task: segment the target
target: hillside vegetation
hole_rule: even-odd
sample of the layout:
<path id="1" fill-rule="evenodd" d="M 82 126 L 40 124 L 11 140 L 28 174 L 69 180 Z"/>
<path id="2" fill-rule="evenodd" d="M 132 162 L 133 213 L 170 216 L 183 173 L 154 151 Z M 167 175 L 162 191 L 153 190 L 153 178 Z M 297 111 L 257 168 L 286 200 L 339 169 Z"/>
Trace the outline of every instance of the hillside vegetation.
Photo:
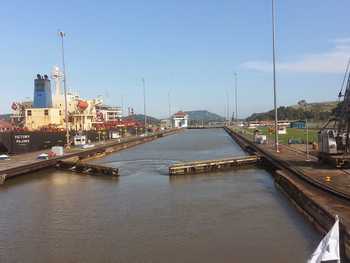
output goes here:
<path id="1" fill-rule="evenodd" d="M 217 114 L 204 110 L 196 110 L 192 111 L 185 111 L 188 115 L 190 123 L 202 122 L 206 123 L 211 122 L 219 122 L 224 121 L 224 118 Z M 142 114 L 135 114 L 137 115 L 128 116 L 128 118 L 131 118 L 137 120 L 141 122 L 144 122 L 144 115 Z M 154 124 L 158 124 L 160 123 L 160 119 L 155 118 L 151 116 L 147 116 L 148 123 Z"/>
<path id="2" fill-rule="evenodd" d="M 308 103 L 305 101 L 299 101 L 297 105 L 289 106 L 282 106 L 278 108 L 278 119 L 282 120 L 285 119 L 292 120 L 307 119 L 315 121 L 315 122 L 320 121 L 325 121 L 329 119 L 335 112 L 336 107 L 338 106 L 338 102 L 326 102 Z M 269 110 L 271 111 L 260 113 L 255 113 L 247 118 L 248 121 L 263 120 L 274 120 L 274 110 Z"/>
<path id="3" fill-rule="evenodd" d="M 189 117 L 189 120 L 193 122 L 199 121 L 210 122 L 221 122 L 225 120 L 223 117 L 217 114 L 210 112 L 206 110 L 196 110 L 194 111 L 186 111 Z"/>
<path id="4" fill-rule="evenodd" d="M 146 115 L 142 114 L 134 114 L 136 115 L 132 115 L 125 118 L 132 119 L 139 121 L 139 122 L 144 123 L 144 116 Z M 148 124 L 157 125 L 160 123 L 160 120 L 151 116 L 148 116 L 147 114 L 147 122 Z"/>
<path id="5" fill-rule="evenodd" d="M 11 114 L 0 114 L 0 120 L 10 121 L 11 117 Z"/>

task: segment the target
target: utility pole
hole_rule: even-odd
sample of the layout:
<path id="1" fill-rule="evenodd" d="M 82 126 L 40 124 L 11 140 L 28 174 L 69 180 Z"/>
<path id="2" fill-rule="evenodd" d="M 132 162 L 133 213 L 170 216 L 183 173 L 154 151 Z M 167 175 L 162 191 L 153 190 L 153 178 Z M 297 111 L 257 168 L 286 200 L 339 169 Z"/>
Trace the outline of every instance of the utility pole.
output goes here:
<path id="1" fill-rule="evenodd" d="M 64 43 L 65 32 L 59 31 L 59 35 L 61 38 L 61 46 L 62 58 L 63 76 L 64 92 L 65 110 L 65 118 L 66 136 L 66 147 L 68 148 L 70 147 L 69 130 L 69 125 L 68 120 L 69 118 L 68 113 L 67 94 L 67 79 L 65 63 Z"/>
<path id="2" fill-rule="evenodd" d="M 171 113 L 171 104 L 170 93 L 170 89 L 168 92 L 168 103 L 169 117 L 170 128 L 172 128 L 172 124 Z"/>
<path id="3" fill-rule="evenodd" d="M 237 96 L 238 90 L 238 85 L 237 76 L 237 72 L 235 72 L 234 76 L 235 74 L 235 118 L 236 124 L 238 127 L 238 94 Z"/>
<path id="4" fill-rule="evenodd" d="M 305 104 L 305 117 L 306 139 L 306 161 L 310 161 L 309 150 L 309 130 L 308 125 L 307 110 L 307 104 Z"/>
<path id="5" fill-rule="evenodd" d="M 226 103 L 222 103 L 224 104 L 224 112 L 223 110 L 224 116 L 224 125 L 226 125 L 227 119 L 227 107 Z"/>
<path id="6" fill-rule="evenodd" d="M 229 100 L 229 93 L 227 89 L 226 92 L 226 101 L 227 105 L 226 103 L 227 109 L 227 125 L 230 125 L 230 115 Z"/>
<path id="7" fill-rule="evenodd" d="M 272 0 L 272 36 L 273 56 L 273 82 L 274 98 L 274 102 L 275 122 L 275 148 L 276 152 L 279 152 L 278 131 L 278 119 L 277 102 L 277 98 L 276 89 L 277 91 L 276 82 L 276 57 L 275 38 L 275 0 Z"/>
<path id="8" fill-rule="evenodd" d="M 121 98 L 121 115 L 123 118 L 124 114 L 124 96 L 122 93 Z"/>
<path id="9" fill-rule="evenodd" d="M 306 161 L 310 161 L 309 154 L 309 131 L 308 124 L 307 115 L 306 118 L 306 122 L 305 120 L 306 124 L 305 122 L 306 126 L 306 156 L 307 154 L 306 158 Z"/>
<path id="10" fill-rule="evenodd" d="M 142 78 L 143 91 L 144 103 L 144 120 L 145 134 L 147 134 L 147 123 L 146 108 L 146 93 L 145 84 L 145 80 L 146 79 Z"/>

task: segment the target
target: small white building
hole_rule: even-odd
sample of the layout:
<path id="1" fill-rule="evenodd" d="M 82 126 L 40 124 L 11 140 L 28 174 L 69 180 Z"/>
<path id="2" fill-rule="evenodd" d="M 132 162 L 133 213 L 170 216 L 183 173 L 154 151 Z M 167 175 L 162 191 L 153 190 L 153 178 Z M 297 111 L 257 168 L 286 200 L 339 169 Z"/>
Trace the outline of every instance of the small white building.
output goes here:
<path id="1" fill-rule="evenodd" d="M 173 115 L 173 120 L 174 126 L 172 127 L 177 128 L 184 128 L 188 127 L 188 114 L 182 111 L 179 111 Z"/>
<path id="2" fill-rule="evenodd" d="M 287 127 L 285 126 L 279 126 L 278 129 L 278 134 L 283 135 L 287 134 Z"/>

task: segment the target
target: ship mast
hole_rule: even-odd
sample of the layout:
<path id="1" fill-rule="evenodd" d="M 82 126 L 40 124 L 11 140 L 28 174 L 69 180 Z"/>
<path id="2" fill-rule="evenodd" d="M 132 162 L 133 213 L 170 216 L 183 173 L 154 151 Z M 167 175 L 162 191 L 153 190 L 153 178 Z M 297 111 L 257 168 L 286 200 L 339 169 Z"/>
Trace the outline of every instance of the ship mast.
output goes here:
<path id="1" fill-rule="evenodd" d="M 65 33 L 61 31 L 59 31 L 59 35 L 61 38 L 61 43 L 62 59 L 63 75 L 64 93 L 65 109 L 65 113 L 66 139 L 66 144 L 68 149 L 69 147 L 69 141 L 70 143 L 69 134 L 69 127 L 68 120 L 67 95 L 67 89 L 66 78 L 67 80 L 66 73 L 65 62 L 64 45 L 64 41 Z"/>

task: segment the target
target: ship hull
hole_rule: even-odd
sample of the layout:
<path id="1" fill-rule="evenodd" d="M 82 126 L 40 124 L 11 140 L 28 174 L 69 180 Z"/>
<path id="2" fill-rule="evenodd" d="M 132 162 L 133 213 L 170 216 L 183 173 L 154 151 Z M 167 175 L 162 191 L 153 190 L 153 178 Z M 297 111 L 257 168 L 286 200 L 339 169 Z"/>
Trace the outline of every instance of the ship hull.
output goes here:
<path id="1" fill-rule="evenodd" d="M 26 152 L 38 151 L 44 149 L 49 149 L 53 146 L 64 146 L 65 136 L 64 132 L 28 132 L 22 131 L 24 132 L 12 132 L 0 133 L 0 152 L 5 152 L 13 154 L 25 153 Z"/>
<path id="2" fill-rule="evenodd" d="M 60 132 L 26 131 L 14 131 L 12 132 L 4 132 L 0 133 L 0 153 L 20 154 L 21 153 L 30 152 L 49 149 L 53 146 L 64 146 L 66 141 L 66 135 L 64 131 Z M 87 136 L 87 140 L 92 142 L 96 142 L 102 140 L 106 140 L 112 138 L 112 133 L 115 132 L 121 134 L 123 130 L 115 129 L 117 130 L 113 130 L 95 131 L 88 131 L 81 133 Z M 70 133 L 71 139 L 76 133 L 74 132 Z"/>

